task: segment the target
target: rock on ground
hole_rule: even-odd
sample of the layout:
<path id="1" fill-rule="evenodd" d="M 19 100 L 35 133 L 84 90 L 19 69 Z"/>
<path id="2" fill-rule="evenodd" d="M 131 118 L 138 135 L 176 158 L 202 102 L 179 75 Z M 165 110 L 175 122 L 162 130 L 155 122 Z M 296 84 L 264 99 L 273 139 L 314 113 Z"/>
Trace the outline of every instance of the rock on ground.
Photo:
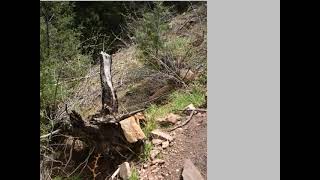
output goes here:
<path id="1" fill-rule="evenodd" d="M 120 124 L 126 138 L 128 142 L 132 143 L 136 142 L 140 139 L 144 139 L 146 137 L 139 125 L 135 119 L 134 116 L 133 116 L 121 121 L 120 120 Z"/>
<path id="2" fill-rule="evenodd" d="M 156 146 L 156 145 L 160 145 L 163 141 L 160 139 L 152 139 L 152 144 Z"/>
<path id="3" fill-rule="evenodd" d="M 119 173 L 120 177 L 124 180 L 128 180 L 131 175 L 131 170 L 130 166 L 128 162 L 125 162 L 120 165 L 120 169 Z"/>
<path id="4" fill-rule="evenodd" d="M 201 174 L 200 172 L 195 166 L 190 159 L 186 159 L 184 163 L 183 171 L 182 174 L 183 180 L 204 180 L 204 179 Z"/>
<path id="5" fill-rule="evenodd" d="M 150 156 L 151 160 L 155 159 L 155 157 L 161 152 L 159 150 L 155 149 L 150 151 Z"/>
<path id="6" fill-rule="evenodd" d="M 172 125 L 177 123 L 177 121 L 181 120 L 182 117 L 178 115 L 171 113 L 169 114 L 164 118 L 161 118 L 157 119 L 158 123 L 160 123 L 162 125 Z"/>
<path id="7" fill-rule="evenodd" d="M 165 141 L 163 142 L 162 143 L 162 148 L 164 149 L 168 147 L 169 145 L 169 141 Z"/>
<path id="8" fill-rule="evenodd" d="M 152 135 L 153 137 L 161 139 L 171 141 L 169 142 L 173 141 L 173 137 L 168 134 L 163 132 L 158 129 L 155 130 L 154 129 L 151 133 L 151 137 Z"/>
<path id="9" fill-rule="evenodd" d="M 161 159 L 156 159 L 152 161 L 151 164 L 151 165 L 160 164 L 161 164 L 165 163 L 165 161 Z"/>

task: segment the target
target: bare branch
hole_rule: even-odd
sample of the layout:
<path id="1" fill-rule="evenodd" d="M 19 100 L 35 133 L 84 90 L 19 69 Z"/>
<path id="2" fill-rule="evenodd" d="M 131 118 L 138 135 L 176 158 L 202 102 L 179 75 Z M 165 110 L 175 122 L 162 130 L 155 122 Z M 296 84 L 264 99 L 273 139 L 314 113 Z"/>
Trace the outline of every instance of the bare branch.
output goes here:
<path id="1" fill-rule="evenodd" d="M 192 110 L 192 112 L 189 117 L 188 120 L 187 120 L 183 123 L 182 124 L 172 128 L 166 131 L 170 132 L 185 125 L 189 122 L 194 114 L 195 110 Z"/>
<path id="2" fill-rule="evenodd" d="M 96 178 L 101 172 L 96 173 L 96 168 L 99 166 L 97 165 L 99 158 L 100 160 L 101 155 L 99 152 L 98 156 L 95 157 L 94 164 L 92 168 L 88 165 L 87 164 L 88 169 L 92 172 L 93 178 L 95 180 Z"/>
<path id="3" fill-rule="evenodd" d="M 116 39 L 120 41 L 127 47 L 129 47 L 129 45 L 121 38 L 116 35 L 115 35 L 113 31 L 111 31 L 111 32 L 115 38 Z"/>
<path id="4" fill-rule="evenodd" d="M 77 171 L 82 164 L 87 163 L 85 165 L 79 173 L 80 175 L 83 170 L 85 166 L 86 168 L 86 166 L 91 155 L 95 149 L 96 148 L 92 148 L 89 154 L 86 159 L 75 168 L 71 173 L 66 176 L 69 177 Z"/>
<path id="5" fill-rule="evenodd" d="M 75 143 L 75 141 L 77 140 L 73 139 L 71 148 L 70 149 L 69 158 L 64 167 L 65 170 L 67 166 L 72 158 L 72 154 Z"/>
<path id="6" fill-rule="evenodd" d="M 45 138 L 58 133 L 62 130 L 60 129 L 58 129 L 48 134 L 41 136 L 40 135 L 41 140 L 43 138 Z"/>
<path id="7" fill-rule="evenodd" d="M 110 179 L 110 180 L 114 180 L 115 176 L 119 173 L 120 169 L 120 167 L 117 168 L 117 169 L 112 175 Z"/>

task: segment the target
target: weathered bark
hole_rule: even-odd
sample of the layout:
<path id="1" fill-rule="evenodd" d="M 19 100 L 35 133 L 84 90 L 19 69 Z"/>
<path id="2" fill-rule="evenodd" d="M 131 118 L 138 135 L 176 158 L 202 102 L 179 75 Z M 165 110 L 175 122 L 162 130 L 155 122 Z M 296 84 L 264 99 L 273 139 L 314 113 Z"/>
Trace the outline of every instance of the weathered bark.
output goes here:
<path id="1" fill-rule="evenodd" d="M 113 87 L 112 80 L 111 71 L 112 61 L 112 57 L 106 53 L 105 52 L 101 52 L 102 57 L 100 60 L 100 75 L 102 90 L 102 112 L 104 112 L 107 114 L 113 113 L 117 113 L 118 111 L 118 102 L 116 93 Z"/>

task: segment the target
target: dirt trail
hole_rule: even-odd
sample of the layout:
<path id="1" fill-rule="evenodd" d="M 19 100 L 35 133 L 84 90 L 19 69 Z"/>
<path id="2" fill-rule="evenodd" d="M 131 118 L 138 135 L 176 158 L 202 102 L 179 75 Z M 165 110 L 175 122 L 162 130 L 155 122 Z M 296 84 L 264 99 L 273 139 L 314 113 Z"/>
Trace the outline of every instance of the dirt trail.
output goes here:
<path id="1" fill-rule="evenodd" d="M 161 165 L 150 165 L 150 162 L 147 168 L 144 168 L 141 164 L 140 171 L 140 180 L 155 180 L 159 179 L 174 180 L 180 180 L 185 158 L 186 159 L 189 158 L 199 170 L 204 178 L 207 179 L 207 117 L 207 113 L 198 113 L 194 115 L 189 123 L 181 128 L 176 129 L 171 133 L 174 137 L 173 145 L 163 150 L 162 151 L 159 158 L 164 160 L 166 162 Z"/>

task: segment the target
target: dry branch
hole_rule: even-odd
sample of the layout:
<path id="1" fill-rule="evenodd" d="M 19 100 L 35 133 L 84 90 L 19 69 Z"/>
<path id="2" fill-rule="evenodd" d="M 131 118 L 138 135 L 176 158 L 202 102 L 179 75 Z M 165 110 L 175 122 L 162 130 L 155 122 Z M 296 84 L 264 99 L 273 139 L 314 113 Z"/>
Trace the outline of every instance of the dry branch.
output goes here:
<path id="1" fill-rule="evenodd" d="M 76 139 L 73 139 L 71 148 L 70 149 L 69 158 L 67 162 L 64 167 L 64 169 L 66 169 L 68 165 L 72 158 L 73 147 L 74 149 Z"/>
<path id="2" fill-rule="evenodd" d="M 40 136 L 40 139 L 45 138 L 58 133 L 62 130 L 60 129 L 58 129 L 54 131 L 45 135 Z"/>
<path id="3" fill-rule="evenodd" d="M 207 112 L 207 109 L 185 109 L 183 110 L 177 110 L 180 111 L 189 111 L 202 112 Z"/>
<path id="4" fill-rule="evenodd" d="M 95 158 L 93 167 L 91 168 L 88 164 L 87 166 L 90 171 L 91 171 L 93 176 L 93 180 L 97 179 L 95 178 L 102 172 L 98 172 L 97 174 L 96 170 L 98 167 L 97 163 L 98 165 L 98 160 L 99 160 L 101 156 L 100 152 Z"/>
<path id="5" fill-rule="evenodd" d="M 121 38 L 114 34 L 113 30 L 111 33 L 112 33 L 115 38 L 116 39 L 120 41 L 127 47 L 129 47 L 129 44 L 127 43 Z"/>
<path id="6" fill-rule="evenodd" d="M 120 115 L 119 118 L 118 116 L 114 122 L 115 123 L 120 122 L 120 121 L 130 117 L 131 116 L 132 116 L 137 113 L 144 111 L 145 109 L 144 108 L 142 109 L 136 110 L 128 113 L 126 114 Z"/>
<path id="7" fill-rule="evenodd" d="M 191 120 L 193 115 L 194 115 L 195 110 L 192 110 L 192 111 L 188 119 L 189 120 L 187 120 L 183 123 L 182 124 L 168 130 L 166 131 L 170 132 L 185 125 Z"/>
<path id="8" fill-rule="evenodd" d="M 114 172 L 110 178 L 110 180 L 114 180 L 115 176 L 120 172 L 120 168 L 119 166 L 115 172 Z"/>
<path id="9" fill-rule="evenodd" d="M 79 173 L 79 174 L 83 171 L 84 167 L 86 167 L 88 161 L 91 155 L 95 149 L 93 148 L 92 148 L 89 153 L 89 154 L 86 159 L 75 168 L 71 173 L 66 176 L 69 177 L 75 173 L 79 168 L 80 166 L 81 168 L 81 165 L 85 163 L 85 164 Z"/>

